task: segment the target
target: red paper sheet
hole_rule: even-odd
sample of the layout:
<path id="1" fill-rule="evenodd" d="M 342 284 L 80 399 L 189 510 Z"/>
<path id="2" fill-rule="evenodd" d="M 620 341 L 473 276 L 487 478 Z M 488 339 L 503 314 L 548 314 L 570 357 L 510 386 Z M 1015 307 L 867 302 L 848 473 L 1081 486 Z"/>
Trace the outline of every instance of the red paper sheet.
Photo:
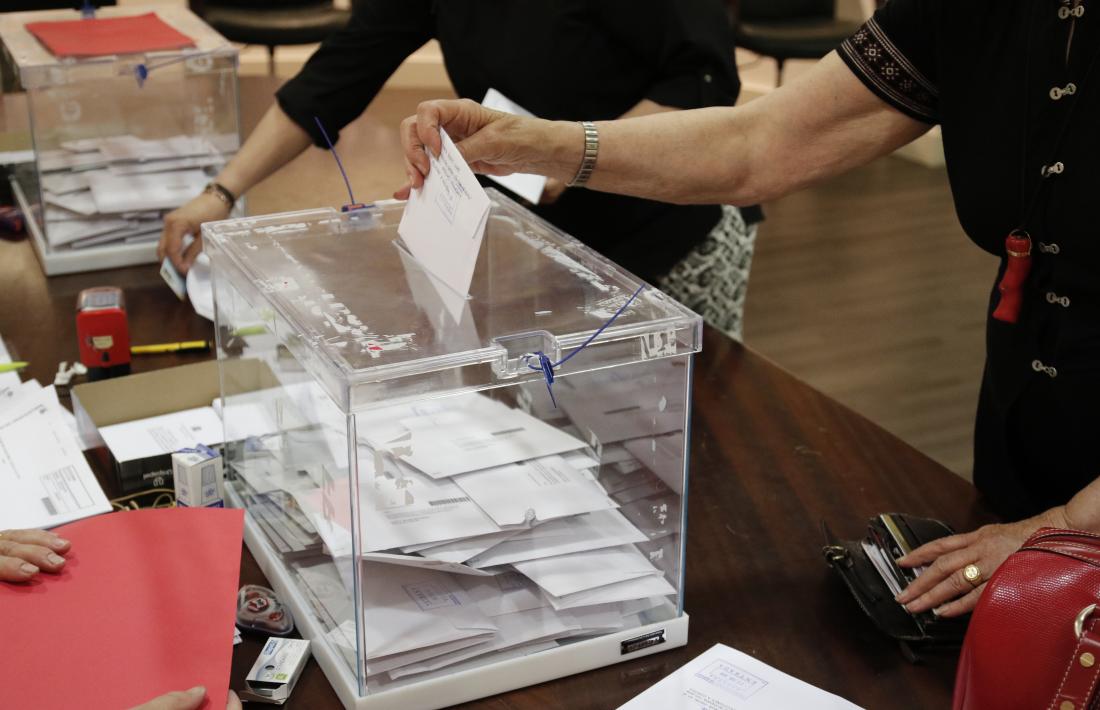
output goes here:
<path id="1" fill-rule="evenodd" d="M 25 27 L 57 57 L 91 57 L 179 49 L 195 46 L 194 41 L 165 23 L 154 12 L 123 17 L 28 23 Z"/>
<path id="2" fill-rule="evenodd" d="M 243 527 L 242 510 L 177 508 L 111 513 L 65 525 L 53 531 L 73 542 L 64 572 L 56 576 L 44 574 L 30 584 L 0 584 L 0 706 L 7 708 L 114 710 L 132 707 L 170 691 L 205 685 L 208 699 L 203 709 L 224 710 L 230 674 Z"/>

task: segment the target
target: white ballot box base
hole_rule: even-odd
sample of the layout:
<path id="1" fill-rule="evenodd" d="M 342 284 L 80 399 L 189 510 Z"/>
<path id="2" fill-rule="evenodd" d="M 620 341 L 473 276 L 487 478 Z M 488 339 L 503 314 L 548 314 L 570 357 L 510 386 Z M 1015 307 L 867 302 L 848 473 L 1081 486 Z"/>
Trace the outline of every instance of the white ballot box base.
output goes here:
<path id="1" fill-rule="evenodd" d="M 325 640 L 325 631 L 311 611 L 310 605 L 291 579 L 287 567 L 279 561 L 279 555 L 269 544 L 249 513 L 245 515 L 244 540 L 279 598 L 292 612 L 299 631 L 303 637 L 312 640 L 312 652 L 345 708 L 359 710 L 433 710 L 529 686 L 562 677 L 683 646 L 687 643 L 689 618 L 687 614 L 659 623 L 646 625 L 569 644 L 524 656 L 364 696 L 359 696 L 357 680 L 341 656 Z M 664 642 L 653 646 L 639 641 L 637 650 L 624 652 L 624 645 L 630 641 L 663 632 Z M 227 488 L 229 499 L 237 498 L 235 492 Z M 241 501 L 233 501 L 234 507 L 241 507 Z"/>

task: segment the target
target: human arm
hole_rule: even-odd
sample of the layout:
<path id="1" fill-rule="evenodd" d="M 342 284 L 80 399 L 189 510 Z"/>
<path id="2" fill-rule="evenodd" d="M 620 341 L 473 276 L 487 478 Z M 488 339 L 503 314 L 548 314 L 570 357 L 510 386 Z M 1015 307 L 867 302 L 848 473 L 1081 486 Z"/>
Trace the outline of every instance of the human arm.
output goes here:
<path id="1" fill-rule="evenodd" d="M 274 104 L 265 114 L 238 152 L 214 179 L 237 197 L 287 164 L 310 145 L 312 139 L 300 126 L 290 119 L 278 104 Z M 168 257 L 179 272 L 184 275 L 190 268 L 202 247 L 200 228 L 202 223 L 228 218 L 230 206 L 217 196 L 204 191 L 187 203 L 166 215 L 157 254 L 158 261 Z M 191 234 L 194 240 L 187 248 L 182 249 L 185 234 Z"/>
<path id="2" fill-rule="evenodd" d="M 961 615 L 973 609 L 984 589 L 985 582 L 1008 556 L 1014 552 L 1033 534 L 1042 527 L 1073 529 L 1100 533 L 1100 478 L 1078 492 L 1066 505 L 1053 508 L 1038 515 L 1015 523 L 988 525 L 971 532 L 939 539 L 918 548 L 898 561 L 904 567 L 928 566 L 927 570 L 908 586 L 898 598 L 910 612 L 917 613 L 934 609 L 938 615 L 949 617 Z M 963 570 L 970 564 L 976 565 L 983 575 L 983 581 L 976 586 L 964 579 Z"/>
<path id="3" fill-rule="evenodd" d="M 62 569 L 65 563 L 64 555 L 68 553 L 71 547 L 70 542 L 50 532 L 41 530 L 7 530 L 0 533 L 0 582 L 25 582 L 33 579 L 41 572 L 57 573 Z"/>
<path id="4" fill-rule="evenodd" d="M 740 106 L 669 112 L 596 124 L 600 134 L 600 152 L 588 188 L 675 203 L 750 205 L 773 199 L 865 163 L 898 148 L 928 130 L 929 125 L 899 112 L 874 95 L 833 52 L 802 76 L 759 99 Z M 581 162 L 584 140 L 580 124 L 518 117 L 491 111 L 469 101 L 431 101 L 420 104 L 417 115 L 404 120 L 401 133 L 409 182 L 396 196 L 407 196 L 407 187 L 419 187 L 430 167 L 424 146 L 437 154 L 440 148 L 439 127 L 446 129 L 475 171 L 493 174 L 520 172 L 541 174 L 567 182 L 573 178 Z"/>

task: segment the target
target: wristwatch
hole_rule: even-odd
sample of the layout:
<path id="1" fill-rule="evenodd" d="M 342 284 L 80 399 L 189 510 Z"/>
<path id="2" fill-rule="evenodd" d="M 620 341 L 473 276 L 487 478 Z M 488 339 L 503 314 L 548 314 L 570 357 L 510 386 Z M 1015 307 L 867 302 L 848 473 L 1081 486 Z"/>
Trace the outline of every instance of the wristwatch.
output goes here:
<path id="1" fill-rule="evenodd" d="M 585 140 L 585 148 L 582 162 L 575 177 L 568 183 L 566 187 L 583 187 L 589 179 L 595 167 L 599 148 L 599 138 L 595 123 L 584 121 L 580 123 L 584 130 Z"/>
<path id="2" fill-rule="evenodd" d="M 203 193 L 208 193 L 213 195 L 222 201 L 226 205 L 227 209 L 232 210 L 237 199 L 226 187 L 215 181 L 212 181 L 204 187 Z"/>

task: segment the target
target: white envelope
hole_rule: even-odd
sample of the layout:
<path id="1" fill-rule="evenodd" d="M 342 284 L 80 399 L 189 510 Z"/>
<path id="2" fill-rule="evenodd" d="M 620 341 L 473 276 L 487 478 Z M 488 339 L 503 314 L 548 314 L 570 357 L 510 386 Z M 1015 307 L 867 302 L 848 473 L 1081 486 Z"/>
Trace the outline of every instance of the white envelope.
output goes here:
<path id="1" fill-rule="evenodd" d="M 368 660 L 377 661 L 389 656 L 461 640 L 491 640 L 498 628 L 473 602 L 452 575 L 413 567 L 363 562 L 361 575 L 364 643 L 363 654 Z"/>
<path id="2" fill-rule="evenodd" d="M 92 216 L 98 211 L 90 190 L 83 190 L 61 195 L 56 195 L 48 191 L 43 191 L 43 198 L 46 203 L 60 208 L 66 211 L 56 216 L 72 219 L 81 216 Z M 55 214 L 52 210 L 47 210 L 48 219 Z M 59 221 L 55 218 L 49 221 Z"/>
<path id="3" fill-rule="evenodd" d="M 48 243 L 52 246 L 60 246 L 91 238 L 104 237 L 108 240 L 120 239 L 125 237 L 131 222 L 120 219 L 93 219 L 80 221 L 76 220 L 54 221 L 48 221 L 46 227 Z"/>
<path id="4" fill-rule="evenodd" d="M 89 177 L 90 190 L 97 211 L 107 213 L 167 209 L 172 209 L 187 202 L 200 192 L 210 179 L 204 171 L 197 169 L 192 169 L 145 175 L 118 176 L 109 173 L 97 174 Z"/>
<path id="5" fill-rule="evenodd" d="M 407 553 L 416 552 L 426 557 L 447 562 L 464 562 L 488 550 L 523 531 L 525 529 L 503 530 L 502 532 L 454 540 L 441 544 L 431 544 L 412 546 L 402 550 Z"/>
<path id="6" fill-rule="evenodd" d="M 224 433 L 221 420 L 212 407 L 202 407 L 101 427 L 100 434 L 116 460 L 120 462 L 169 453 L 201 444 L 214 445 L 222 443 Z"/>
<path id="7" fill-rule="evenodd" d="M 428 271 L 461 296 L 468 294 L 490 211 L 490 200 L 447 133 L 440 129 L 442 148 L 439 157 L 429 155 L 430 171 L 422 187 L 412 191 L 399 224 L 398 231 L 408 250 Z"/>
<path id="8" fill-rule="evenodd" d="M 453 481 L 470 497 L 500 526 L 517 525 L 615 508 L 618 504 L 611 499 L 589 471 L 573 468 L 560 456 L 548 456 L 455 476 Z"/>
<path id="9" fill-rule="evenodd" d="M 600 549 L 571 554 L 513 563 L 513 567 L 539 585 L 545 592 L 559 598 L 568 595 L 642 577 L 662 575 L 647 558 L 631 544 L 617 547 Z"/>
<path id="10" fill-rule="evenodd" d="M 456 574 L 475 576 L 492 577 L 492 573 L 477 569 L 458 563 L 453 563 L 411 555 L 404 555 L 389 553 L 379 553 L 364 553 L 359 556 L 363 561 L 412 567 Z"/>
<path id="11" fill-rule="evenodd" d="M 548 606 L 549 602 L 541 592 L 540 588 L 529 579 L 514 571 L 508 571 L 485 579 L 465 577 L 458 580 L 470 597 L 488 617 L 492 617 L 540 608 Z"/>
<path id="12" fill-rule="evenodd" d="M 399 423 L 409 433 L 398 442 L 370 441 L 375 448 L 399 446 L 409 452 L 401 458 L 433 478 L 446 477 L 579 449 L 585 446 L 584 442 L 518 410 L 480 396 L 453 403 L 463 409 L 449 409 L 445 412 L 403 419 Z"/>
<path id="13" fill-rule="evenodd" d="M 544 593 L 551 606 L 559 610 L 603 604 L 625 602 L 657 596 L 675 595 L 676 591 L 663 576 L 648 575 L 560 597 Z"/>
<path id="14" fill-rule="evenodd" d="M 682 389 L 662 385 L 640 386 L 633 383 L 605 383 L 601 387 L 559 398 L 559 403 L 574 423 L 584 432 L 591 432 L 602 445 L 630 439 L 655 436 L 683 430 L 685 419 L 685 401 Z"/>
<path id="15" fill-rule="evenodd" d="M 640 462 L 655 474 L 676 493 L 683 494 L 683 465 L 685 452 L 683 431 L 679 431 L 668 435 L 625 441 L 623 446 Z"/>
<path id="16" fill-rule="evenodd" d="M 516 562 L 647 541 L 648 537 L 634 526 L 618 510 L 606 510 L 552 521 L 523 531 L 468 560 L 470 567 L 491 567 Z"/>
<path id="17" fill-rule="evenodd" d="M 545 176 L 530 174 L 516 173 L 508 176 L 487 176 L 492 180 L 505 187 L 534 205 L 539 203 L 547 180 Z M 496 89 L 490 87 L 482 102 L 485 107 L 511 114 L 534 118 L 533 114 L 509 99 Z"/>
<path id="18" fill-rule="evenodd" d="M 498 629 L 496 636 L 488 643 L 441 655 L 424 662 L 406 665 L 389 672 L 390 677 L 394 679 L 443 668 L 486 653 L 497 652 L 519 646 L 547 640 L 570 636 L 582 628 L 569 612 L 557 612 L 550 608 L 537 608 L 498 616 L 492 618 Z"/>

